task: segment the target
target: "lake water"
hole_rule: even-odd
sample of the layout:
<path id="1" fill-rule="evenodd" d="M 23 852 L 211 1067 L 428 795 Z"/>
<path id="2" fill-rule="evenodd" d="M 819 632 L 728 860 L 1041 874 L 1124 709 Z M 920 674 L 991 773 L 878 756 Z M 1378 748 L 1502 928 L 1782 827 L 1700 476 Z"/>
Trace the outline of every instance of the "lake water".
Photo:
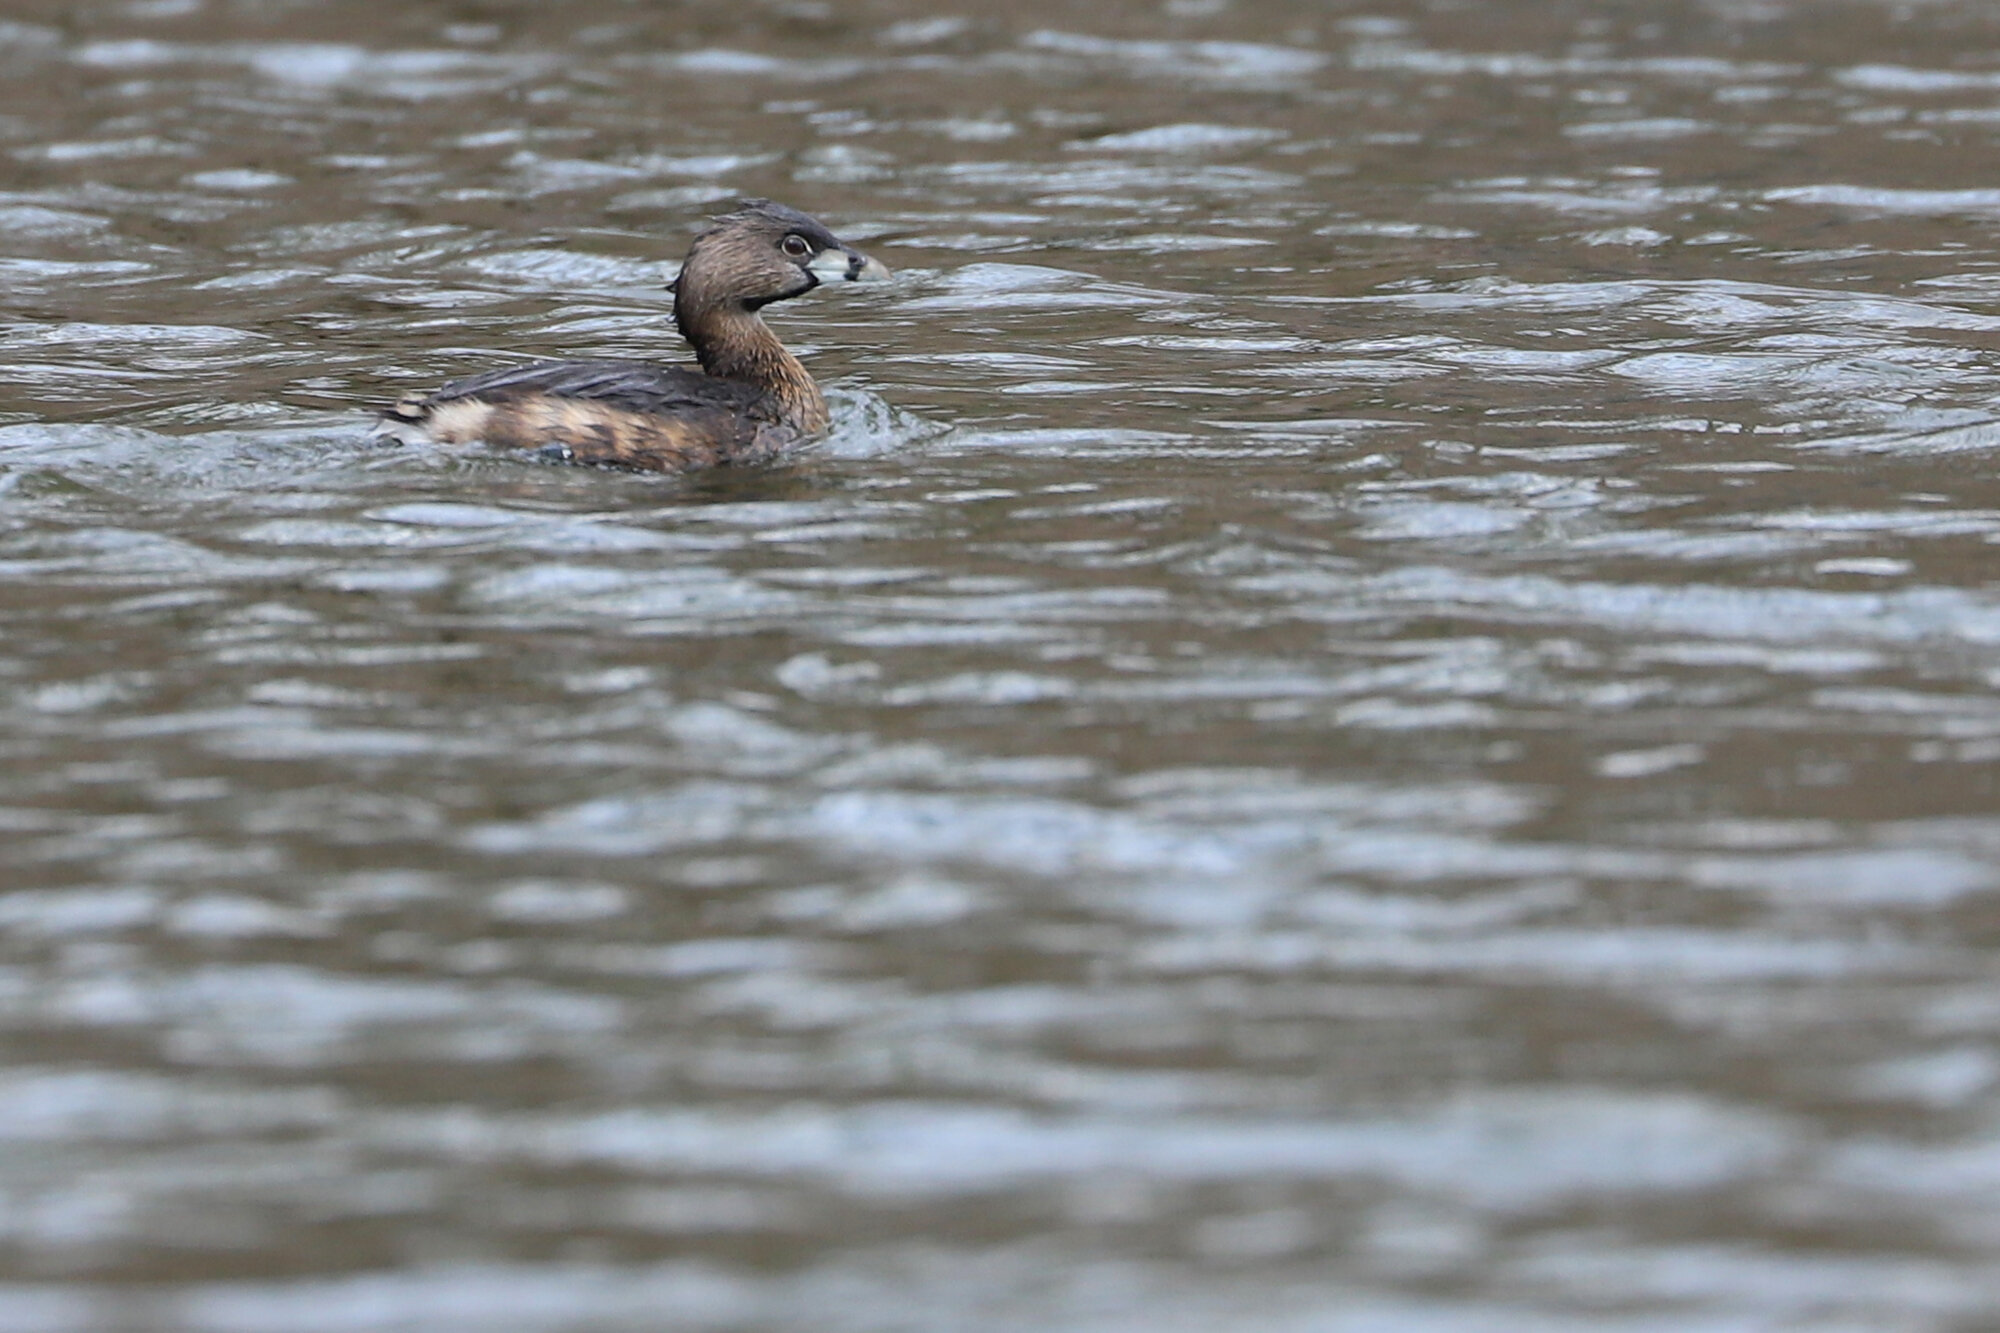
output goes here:
<path id="1" fill-rule="evenodd" d="M 1451 1333 L 1985 1330 L 2000 1318 L 2000 47 L 2000 13 L 1974 2 L 1317 3 L 709 5 L 15 0 L 0 19 L 0 1329 L 13 1333 L 619 1333 L 643 1330 Z M 832 437 L 787 466 L 674 479 L 367 443 L 367 410 L 413 388 L 538 355 L 681 357 L 663 289 L 699 220 L 745 194 L 806 208 L 897 270 L 886 286 L 824 291 L 772 311 L 835 401 Z"/>

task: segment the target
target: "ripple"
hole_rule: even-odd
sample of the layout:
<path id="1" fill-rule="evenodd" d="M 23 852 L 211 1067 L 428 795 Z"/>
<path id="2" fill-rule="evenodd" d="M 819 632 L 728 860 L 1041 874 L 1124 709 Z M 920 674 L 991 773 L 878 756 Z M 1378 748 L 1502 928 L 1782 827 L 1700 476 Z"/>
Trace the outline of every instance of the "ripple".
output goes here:
<path id="1" fill-rule="evenodd" d="M 1194 122 L 1184 122 L 1097 137 L 1077 146 L 1099 151 L 1190 153 L 1260 146 L 1285 137 L 1281 131 Z"/>
<path id="2" fill-rule="evenodd" d="M 497 56 L 459 50 L 379 50 L 339 43 L 276 42 L 190 43 L 145 39 L 90 41 L 76 48 L 72 58 L 81 64 L 118 69 L 137 69 L 184 64 L 238 64 L 273 82 L 314 91 L 343 87 L 417 100 L 438 96 L 460 95 L 532 76 L 549 68 L 549 57 L 542 55 Z"/>
<path id="3" fill-rule="evenodd" d="M 1971 189 L 1949 190 L 1917 190 L 1825 184 L 1784 188 L 1767 192 L 1766 197 L 1775 202 L 1813 204 L 1878 213 L 1933 215 L 1986 215 L 2000 208 L 2000 190 Z"/>
<path id="4" fill-rule="evenodd" d="M 1711 132 L 1717 128 L 1713 123 L 1681 117 L 1652 117 L 1593 121 L 1567 126 L 1563 132 L 1571 137 L 1590 139 L 1666 139 Z"/>
<path id="5" fill-rule="evenodd" d="M 1198 79 L 1232 82 L 1296 79 L 1317 72 L 1329 62 L 1325 54 L 1289 46 L 1233 41 L 1150 41 L 1113 39 L 1041 28 L 1020 39 L 1024 49 L 1081 59 L 1138 74 L 1165 74 Z"/>
<path id="6" fill-rule="evenodd" d="M 1849 86 L 1876 91 L 1928 93 L 1989 89 L 2000 85 L 2000 76 L 1989 73 L 1917 68 L 1884 64 L 1862 64 L 1839 70 L 1836 75 L 1838 82 Z"/>
<path id="7" fill-rule="evenodd" d="M 85 236 L 102 231 L 110 225 L 109 219 L 95 215 L 30 205 L 0 206 L 0 232 L 31 239 Z"/>
<path id="8" fill-rule="evenodd" d="M 651 262 L 551 250 L 528 250 L 477 256 L 462 261 L 464 266 L 483 276 L 518 286 L 555 290 L 588 289 L 619 291 L 640 288 L 663 291 L 673 276 L 674 266 Z"/>

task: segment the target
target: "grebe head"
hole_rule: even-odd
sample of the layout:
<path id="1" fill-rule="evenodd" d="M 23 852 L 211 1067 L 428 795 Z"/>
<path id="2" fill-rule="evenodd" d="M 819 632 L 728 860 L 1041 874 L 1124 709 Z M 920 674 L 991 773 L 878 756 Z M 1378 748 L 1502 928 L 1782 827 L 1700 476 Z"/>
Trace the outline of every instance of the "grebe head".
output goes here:
<path id="1" fill-rule="evenodd" d="M 733 307 L 751 312 L 773 302 L 800 296 L 827 280 L 859 281 L 887 278 L 888 268 L 836 237 L 826 226 L 811 216 L 768 200 L 746 200 L 697 236 L 673 288 L 678 309 L 688 311 Z"/>

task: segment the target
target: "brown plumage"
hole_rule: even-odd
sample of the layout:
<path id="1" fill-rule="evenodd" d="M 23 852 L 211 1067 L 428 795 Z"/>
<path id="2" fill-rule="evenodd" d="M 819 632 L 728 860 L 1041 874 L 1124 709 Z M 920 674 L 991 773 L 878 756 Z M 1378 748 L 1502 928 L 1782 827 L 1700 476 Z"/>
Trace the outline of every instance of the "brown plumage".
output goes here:
<path id="1" fill-rule="evenodd" d="M 697 236 L 673 288 L 675 324 L 695 352 L 701 371 L 620 361 L 542 362 L 461 379 L 431 394 L 408 394 L 383 414 L 374 435 L 409 442 L 457 444 L 481 441 L 497 447 L 528 449 L 572 461 L 666 471 L 764 461 L 826 429 L 827 407 L 814 379 L 763 320 L 761 307 L 811 291 L 827 276 L 856 281 L 887 276 L 887 268 L 842 242 L 814 218 L 770 201 L 750 200 Z"/>

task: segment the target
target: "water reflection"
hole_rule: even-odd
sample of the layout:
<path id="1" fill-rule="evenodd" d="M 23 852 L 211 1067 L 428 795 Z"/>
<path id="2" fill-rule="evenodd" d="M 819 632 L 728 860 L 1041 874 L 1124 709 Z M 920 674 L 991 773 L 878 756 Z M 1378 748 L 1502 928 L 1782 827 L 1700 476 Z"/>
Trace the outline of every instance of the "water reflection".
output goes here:
<path id="1" fill-rule="evenodd" d="M 948 15 L 916 7 L 644 11 L 588 4 L 492 13 L 146 5 L 0 21 L 0 1032 L 0 1328 L 237 1330 L 688 1328 L 1975 1328 L 1995 1305 L 1989 903 L 2000 868 L 1992 414 L 1992 76 L 1969 61 L 1991 19 L 1971 5 L 1377 8 L 1177 3 L 1159 8 Z M 676 480 L 368 445 L 360 405 L 525 355 L 676 356 L 663 288 L 697 218 L 738 193 L 789 199 L 890 255 L 894 286 L 780 315 L 835 403 L 832 437 L 789 467 Z"/>

